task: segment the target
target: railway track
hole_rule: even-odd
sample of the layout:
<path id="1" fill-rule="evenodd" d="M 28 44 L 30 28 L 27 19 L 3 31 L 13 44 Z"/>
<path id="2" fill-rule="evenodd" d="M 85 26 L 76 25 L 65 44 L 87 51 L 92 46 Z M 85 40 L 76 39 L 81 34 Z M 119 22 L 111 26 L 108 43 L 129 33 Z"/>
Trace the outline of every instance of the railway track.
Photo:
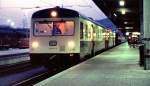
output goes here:
<path id="1" fill-rule="evenodd" d="M 17 63 L 13 64 L 5 65 L 0 66 L 0 76 L 3 76 L 15 73 L 23 71 L 27 69 L 33 68 L 32 63 L 31 65 L 30 61 L 26 61 Z"/>
<path id="2" fill-rule="evenodd" d="M 45 79 L 53 75 L 53 74 L 47 71 L 48 72 L 40 73 L 42 74 L 37 74 L 34 76 L 24 80 L 18 82 L 12 85 L 13 86 L 31 86 L 37 83 L 37 82 L 41 82 L 40 81 Z"/>
<path id="3" fill-rule="evenodd" d="M 46 70 L 48 71 L 40 72 L 38 73 L 33 76 L 26 79 L 25 79 L 13 84 L 12 86 L 32 86 L 37 83 L 41 81 L 54 75 L 66 69 L 51 68 L 53 69 Z"/>
<path id="4" fill-rule="evenodd" d="M 54 75 L 64 70 L 69 68 L 70 67 L 72 67 L 70 66 L 66 68 L 58 69 L 60 68 L 56 68 L 54 67 L 49 69 L 43 68 L 45 69 L 39 72 L 34 73 L 34 75 L 31 71 L 30 73 L 28 72 L 30 75 L 31 73 L 30 77 L 26 77 L 25 79 L 20 79 L 16 82 L 14 82 L 8 85 L 15 86 L 31 86 L 41 81 Z M 31 70 L 35 70 L 36 72 L 36 68 L 40 67 L 39 68 L 42 66 L 34 66 L 29 62 L 31 61 L 27 61 L 25 62 L 19 63 L 11 65 L 0 66 L 0 76 L 10 75 L 12 74 L 13 76 L 13 72 L 15 75 L 18 71 L 18 73 L 23 72 L 25 72 Z M 83 61 L 85 61 L 84 59 Z"/>

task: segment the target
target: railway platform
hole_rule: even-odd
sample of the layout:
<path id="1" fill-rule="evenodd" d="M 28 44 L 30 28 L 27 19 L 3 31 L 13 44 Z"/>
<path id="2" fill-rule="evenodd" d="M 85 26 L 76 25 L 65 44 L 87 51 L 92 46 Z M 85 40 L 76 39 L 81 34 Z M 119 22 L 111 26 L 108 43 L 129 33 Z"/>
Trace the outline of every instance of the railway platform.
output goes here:
<path id="1" fill-rule="evenodd" d="M 19 62 L 30 60 L 29 55 L 29 49 L 10 49 L 6 50 L 1 50 L 0 53 L 0 66 L 4 65 L 13 64 Z"/>
<path id="2" fill-rule="evenodd" d="M 139 65 L 139 52 L 138 48 L 130 48 L 127 43 L 124 43 L 120 45 L 107 51 L 100 54 L 88 60 L 70 68 L 47 79 L 40 82 L 34 85 L 35 86 L 149 86 L 150 84 L 150 72 L 149 70 L 145 70 L 141 67 Z"/>
<path id="3" fill-rule="evenodd" d="M 29 53 L 29 49 L 9 49 L 7 50 L 1 50 L 0 53 L 0 57 L 10 55 L 18 54 L 25 53 Z"/>

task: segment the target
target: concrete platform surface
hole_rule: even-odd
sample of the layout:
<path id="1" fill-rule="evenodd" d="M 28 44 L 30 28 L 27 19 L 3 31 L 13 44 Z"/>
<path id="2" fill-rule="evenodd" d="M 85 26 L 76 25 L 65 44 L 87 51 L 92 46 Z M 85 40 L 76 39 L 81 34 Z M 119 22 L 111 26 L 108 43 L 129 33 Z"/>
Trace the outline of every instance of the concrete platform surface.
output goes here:
<path id="1" fill-rule="evenodd" d="M 0 53 L 0 66 L 13 64 L 25 61 L 29 61 L 30 60 L 29 55 L 29 49 L 10 49 L 6 50 L 1 50 Z"/>
<path id="2" fill-rule="evenodd" d="M 10 49 L 6 50 L 1 50 L 0 53 L 1 58 L 3 56 L 16 54 L 25 53 L 29 53 L 29 49 Z"/>
<path id="3" fill-rule="evenodd" d="M 126 42 L 114 48 L 96 56 L 93 58 L 86 61 L 71 68 L 51 77 L 36 84 L 33 86 L 150 86 L 150 71 L 148 70 L 143 70 L 143 68 L 139 67 L 138 63 L 139 57 L 139 52 L 137 48 L 129 48 Z"/>

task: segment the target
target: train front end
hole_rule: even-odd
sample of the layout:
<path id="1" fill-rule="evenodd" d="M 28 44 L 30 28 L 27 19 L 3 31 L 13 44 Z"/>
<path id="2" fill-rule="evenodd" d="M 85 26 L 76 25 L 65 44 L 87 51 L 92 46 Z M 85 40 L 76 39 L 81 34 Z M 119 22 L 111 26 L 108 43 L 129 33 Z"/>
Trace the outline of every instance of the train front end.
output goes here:
<path id="1" fill-rule="evenodd" d="M 70 10 L 62 8 L 50 8 L 52 9 L 47 9 L 39 11 L 34 13 L 32 17 L 32 29 L 30 32 L 30 58 L 32 63 L 35 64 L 57 65 L 63 65 L 74 64 L 78 62 L 79 61 L 80 45 L 80 38 L 79 24 L 78 20 L 79 14 L 75 11 Z"/>

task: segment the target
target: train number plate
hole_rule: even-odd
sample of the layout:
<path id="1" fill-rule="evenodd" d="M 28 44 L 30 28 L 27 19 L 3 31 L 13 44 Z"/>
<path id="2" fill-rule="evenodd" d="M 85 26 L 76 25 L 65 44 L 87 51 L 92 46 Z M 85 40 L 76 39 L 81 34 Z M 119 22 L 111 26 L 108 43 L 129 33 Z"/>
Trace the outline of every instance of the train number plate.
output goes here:
<path id="1" fill-rule="evenodd" d="M 57 45 L 57 41 L 53 40 L 51 41 L 49 41 L 49 46 L 56 46 Z"/>

